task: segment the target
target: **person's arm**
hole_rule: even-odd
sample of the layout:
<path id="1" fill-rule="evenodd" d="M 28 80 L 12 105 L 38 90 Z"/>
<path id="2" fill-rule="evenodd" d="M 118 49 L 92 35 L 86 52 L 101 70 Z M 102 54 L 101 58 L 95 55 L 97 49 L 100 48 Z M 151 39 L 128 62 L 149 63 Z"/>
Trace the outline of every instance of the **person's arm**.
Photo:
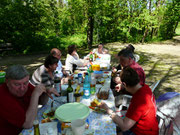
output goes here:
<path id="1" fill-rule="evenodd" d="M 31 96 L 30 103 L 28 108 L 26 112 L 25 122 L 24 123 L 22 127 L 25 128 L 31 128 L 33 125 L 33 121 L 34 121 L 37 114 L 38 106 L 39 98 L 42 94 L 42 93 L 46 92 L 46 88 L 42 85 L 37 85 L 34 90 Z"/>
<path id="2" fill-rule="evenodd" d="M 114 113 L 112 113 L 111 117 L 114 122 L 120 127 L 122 131 L 127 131 L 128 130 L 135 125 L 136 121 L 133 120 L 128 118 L 129 117 L 126 117 L 123 119 L 116 114 Z"/>
<path id="3" fill-rule="evenodd" d="M 56 96 L 60 96 L 58 92 L 57 92 L 55 88 L 50 88 L 46 90 L 46 93 L 44 93 L 40 96 L 39 100 L 39 104 L 44 105 L 48 102 L 50 96 L 51 100 L 52 99 L 54 98 L 50 95 L 53 94 Z"/>
<path id="4" fill-rule="evenodd" d="M 134 124 L 135 126 L 136 121 L 133 120 L 126 117 L 123 119 L 122 119 L 109 108 L 106 103 L 102 102 L 101 103 L 99 106 L 101 108 L 105 109 L 108 114 L 111 115 L 112 120 L 117 124 L 118 124 L 118 125 L 121 129 L 123 131 L 129 130 Z"/>

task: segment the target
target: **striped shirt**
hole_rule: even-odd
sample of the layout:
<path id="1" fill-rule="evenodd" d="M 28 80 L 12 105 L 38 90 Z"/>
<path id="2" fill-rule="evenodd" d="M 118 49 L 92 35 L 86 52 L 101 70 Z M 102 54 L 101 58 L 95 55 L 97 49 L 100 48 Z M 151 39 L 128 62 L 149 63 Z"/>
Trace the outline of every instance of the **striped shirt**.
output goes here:
<path id="1" fill-rule="evenodd" d="M 53 87 L 54 83 L 54 78 L 51 77 L 47 71 L 44 65 L 41 66 L 37 69 L 35 71 L 32 76 L 31 80 L 30 81 L 33 85 L 44 84 L 46 88 L 47 86 L 48 88 L 51 87 Z M 54 76 L 55 76 L 54 72 L 53 75 Z"/>

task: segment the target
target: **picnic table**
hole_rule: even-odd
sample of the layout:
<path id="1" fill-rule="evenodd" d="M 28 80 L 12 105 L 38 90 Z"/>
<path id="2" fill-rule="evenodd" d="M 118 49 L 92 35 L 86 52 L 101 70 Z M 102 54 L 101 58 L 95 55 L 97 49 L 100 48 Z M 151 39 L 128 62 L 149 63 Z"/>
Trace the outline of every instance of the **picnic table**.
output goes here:
<path id="1" fill-rule="evenodd" d="M 104 112 L 97 112 L 93 110 L 90 109 L 90 113 L 86 120 L 89 127 L 87 130 L 91 130 L 94 135 L 116 135 L 116 125 L 112 120 L 108 114 Z M 39 108 L 37 117 L 40 123 L 40 132 L 43 132 L 48 129 L 46 128 L 48 127 L 44 126 L 43 125 L 41 122 L 42 119 L 44 119 L 43 114 L 45 111 L 50 109 L 51 107 L 51 105 L 52 99 L 49 99 L 48 103 L 41 108 Z M 59 107 L 64 104 L 66 103 L 66 98 L 65 96 L 55 97 L 54 95 L 54 100 L 58 101 L 59 102 L 54 102 L 54 108 Z M 50 125 L 57 131 L 54 133 L 58 134 L 61 134 L 61 122 L 55 119 L 52 123 L 51 121 L 49 124 Z M 114 97 L 112 92 L 110 89 L 109 94 L 109 96 L 107 100 L 103 100 L 108 104 L 108 106 L 115 110 L 114 99 Z M 97 98 L 96 94 L 93 95 L 91 95 L 90 98 L 86 99 L 85 100 L 82 96 L 80 102 L 84 104 L 85 105 L 89 106 L 91 102 L 94 98 Z M 30 129 L 25 129 L 20 133 L 23 135 L 32 135 L 34 134 L 33 127 Z M 111 72 L 109 71 L 104 71 L 106 72 L 102 74 L 106 74 L 105 82 L 109 84 L 110 86 Z M 96 87 L 96 92 L 97 94 L 98 89 L 102 87 L 102 84 L 97 84 Z M 65 91 L 67 87 L 66 83 L 63 87 L 62 85 L 62 91 Z M 75 84 L 71 86 L 75 89 L 77 85 L 78 84 Z M 44 124 L 46 124 L 45 122 Z M 55 124 L 55 128 L 54 126 Z"/>

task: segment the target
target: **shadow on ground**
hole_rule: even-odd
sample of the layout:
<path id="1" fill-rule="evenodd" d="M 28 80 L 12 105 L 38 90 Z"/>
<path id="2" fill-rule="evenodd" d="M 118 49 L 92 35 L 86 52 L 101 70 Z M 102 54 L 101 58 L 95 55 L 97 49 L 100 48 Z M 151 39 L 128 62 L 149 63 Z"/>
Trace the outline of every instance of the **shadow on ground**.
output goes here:
<path id="1" fill-rule="evenodd" d="M 145 72 L 146 76 L 146 82 L 149 86 L 153 84 L 155 82 L 159 80 L 161 80 L 158 86 L 154 91 L 156 98 L 160 95 L 167 92 L 180 92 L 179 85 L 180 87 L 180 58 L 176 56 L 161 54 L 154 54 L 142 51 L 138 51 L 137 54 L 139 54 L 140 58 L 139 62 L 138 62 L 143 68 Z M 8 66 L 16 64 L 21 64 L 25 66 L 30 73 L 31 74 L 32 74 L 34 70 L 43 64 L 45 58 L 48 54 L 49 53 L 45 53 L 43 54 L 38 54 L 19 56 L 7 56 L 0 59 L 0 70 L 5 70 Z M 104 46 L 109 49 L 110 54 L 112 55 L 111 60 L 111 66 L 118 65 L 118 60 L 115 56 L 121 49 L 125 47 L 125 44 L 117 43 L 111 43 Z M 78 52 L 81 58 L 86 55 L 88 54 L 89 50 L 88 48 L 78 48 Z M 64 64 L 67 52 L 66 50 L 62 50 L 63 55 L 62 58 L 62 63 Z M 96 45 L 92 47 L 96 47 Z"/>

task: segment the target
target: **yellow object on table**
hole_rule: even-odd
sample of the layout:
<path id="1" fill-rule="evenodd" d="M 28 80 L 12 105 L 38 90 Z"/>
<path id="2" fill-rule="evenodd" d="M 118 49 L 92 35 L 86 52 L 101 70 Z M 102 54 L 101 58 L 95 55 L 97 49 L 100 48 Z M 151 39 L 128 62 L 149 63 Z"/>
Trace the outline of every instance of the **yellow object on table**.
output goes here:
<path id="1" fill-rule="evenodd" d="M 94 69 L 94 70 L 99 71 L 100 71 L 100 65 L 96 64 L 97 65 L 93 65 L 95 66 Z"/>

